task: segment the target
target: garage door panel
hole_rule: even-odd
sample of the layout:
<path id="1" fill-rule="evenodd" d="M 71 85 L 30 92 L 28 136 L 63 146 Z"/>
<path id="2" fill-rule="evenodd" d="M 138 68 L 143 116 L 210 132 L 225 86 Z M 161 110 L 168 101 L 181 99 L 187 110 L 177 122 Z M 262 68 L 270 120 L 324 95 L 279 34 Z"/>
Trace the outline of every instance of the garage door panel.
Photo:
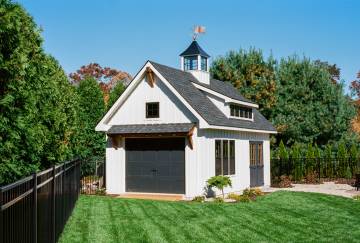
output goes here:
<path id="1" fill-rule="evenodd" d="M 126 191 L 131 192 L 177 193 L 185 193 L 185 142 L 184 138 L 173 138 L 169 139 L 126 139 Z"/>
<path id="2" fill-rule="evenodd" d="M 170 160 L 173 162 L 178 162 L 183 163 L 185 160 L 185 155 L 184 151 L 180 151 L 177 150 L 173 151 L 172 152 L 170 155 Z"/>
<path id="3" fill-rule="evenodd" d="M 170 160 L 171 162 L 171 153 L 172 155 L 173 151 L 162 150 L 164 151 L 157 151 L 157 162 L 160 163 L 169 163 Z"/>
<path id="4" fill-rule="evenodd" d="M 132 162 L 141 161 L 142 160 L 142 156 L 144 156 L 140 153 L 128 153 L 127 156 L 127 160 L 128 162 Z"/>

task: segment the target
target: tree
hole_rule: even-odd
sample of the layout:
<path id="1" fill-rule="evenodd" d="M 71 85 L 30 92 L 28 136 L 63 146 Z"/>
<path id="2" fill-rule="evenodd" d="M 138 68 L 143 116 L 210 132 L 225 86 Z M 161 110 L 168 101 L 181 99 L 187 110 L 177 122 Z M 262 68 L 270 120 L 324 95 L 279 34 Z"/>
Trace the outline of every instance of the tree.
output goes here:
<path id="1" fill-rule="evenodd" d="M 301 181 L 301 180 L 303 177 L 303 166 L 301 158 L 301 154 L 299 145 L 296 143 L 292 145 L 291 152 L 291 158 L 293 162 L 294 160 L 294 180 L 297 181 Z"/>
<path id="2" fill-rule="evenodd" d="M 315 163 L 315 161 L 314 161 L 316 157 L 315 156 L 315 150 L 310 142 L 308 145 L 308 148 L 306 154 L 307 163 L 306 164 L 306 175 L 314 171 Z"/>
<path id="3" fill-rule="evenodd" d="M 318 65 L 306 58 L 301 59 L 297 56 L 293 56 L 288 58 L 282 58 L 277 67 L 277 87 L 276 91 L 277 101 L 276 105 L 272 110 L 270 118 L 279 130 L 278 140 L 282 139 L 288 146 L 295 142 L 304 143 L 316 143 L 321 146 L 331 142 L 340 140 L 348 131 L 349 126 L 355 114 L 355 110 L 349 97 L 344 94 L 342 83 L 334 85 L 331 81 L 331 76 L 328 70 L 321 65 Z"/>
<path id="4" fill-rule="evenodd" d="M 334 176 L 334 164 L 332 158 L 333 160 L 333 148 L 331 144 L 327 144 L 325 147 L 324 154 L 324 158 L 326 162 L 326 165 L 324 169 L 325 171 L 325 175 L 330 178 Z"/>
<path id="5" fill-rule="evenodd" d="M 352 123 L 352 127 L 353 129 L 358 135 L 360 138 L 360 70 L 357 75 L 357 79 L 351 82 L 350 88 L 352 96 L 354 97 L 354 103 L 357 110 L 357 116 L 353 119 Z"/>
<path id="6" fill-rule="evenodd" d="M 340 69 L 336 64 L 332 64 L 332 65 L 327 62 L 322 61 L 320 60 L 316 60 L 314 63 L 314 64 L 324 68 L 327 69 L 331 77 L 331 80 L 333 84 L 337 84 L 340 80 L 340 74 L 341 70 Z"/>
<path id="7" fill-rule="evenodd" d="M 344 142 L 342 141 L 341 141 L 338 146 L 337 157 L 338 161 L 338 165 L 336 170 L 338 174 L 338 176 L 343 177 L 344 177 L 346 172 L 348 155 L 346 146 Z"/>
<path id="8" fill-rule="evenodd" d="M 123 83 L 119 82 L 110 92 L 109 99 L 107 105 L 107 106 L 109 110 L 112 106 L 124 91 L 125 89 L 125 87 Z"/>
<path id="9" fill-rule="evenodd" d="M 262 51 L 251 47 L 249 50 L 240 49 L 238 52 L 234 51 L 230 51 L 226 56 L 215 59 L 210 70 L 214 78 L 225 81 L 231 82 L 239 91 L 243 95 L 247 98 L 256 102 L 260 105 L 260 110 L 266 117 L 268 114 L 276 102 L 275 89 L 276 91 L 275 70 L 275 61 L 271 56 L 268 60 L 264 60 Z"/>
<path id="10" fill-rule="evenodd" d="M 0 0 L 0 7 L 0 114 L 0 184 L 9 183 L 33 172 L 71 157 L 76 153 L 76 144 L 75 140 L 77 123 L 76 108 L 77 104 L 74 89 L 69 83 L 63 70 L 54 58 L 44 53 L 39 29 L 31 17 L 20 5 L 7 0 Z"/>
<path id="11" fill-rule="evenodd" d="M 285 160 L 289 159 L 289 155 L 287 149 L 284 144 L 282 140 L 281 139 L 279 146 L 279 158 L 283 160 Z"/>
<path id="12" fill-rule="evenodd" d="M 354 143 L 353 143 L 350 148 L 349 153 L 350 162 L 349 165 L 353 172 L 356 171 L 357 164 L 360 158 L 359 153 L 358 146 Z"/>
<path id="13" fill-rule="evenodd" d="M 69 75 L 71 82 L 75 84 L 79 84 L 83 80 L 89 77 L 95 78 L 99 84 L 103 92 L 105 104 L 107 104 L 109 98 L 109 94 L 115 87 L 118 83 L 122 83 L 124 87 L 129 83 L 132 78 L 131 75 L 126 72 L 121 71 L 113 68 L 107 67 L 103 67 L 97 63 L 91 63 L 87 65 L 84 65 L 74 73 L 70 73 Z"/>
<path id="14" fill-rule="evenodd" d="M 355 98 L 356 99 L 360 99 L 360 70 L 357 75 L 357 79 L 355 79 L 355 80 L 351 82 L 350 87 L 350 91 L 351 89 L 352 94 Z"/>
<path id="15" fill-rule="evenodd" d="M 232 187 L 232 183 L 230 177 L 226 176 L 214 176 L 207 180 L 208 187 L 210 188 L 215 187 L 220 190 L 221 190 L 223 198 L 224 199 L 225 197 L 224 192 L 224 188 L 228 186 Z"/>
<path id="16" fill-rule="evenodd" d="M 92 77 L 88 77 L 81 81 L 76 89 L 79 99 L 79 111 L 78 113 L 80 125 L 78 138 L 81 146 L 81 150 L 80 153 L 81 157 L 88 158 L 94 156 L 104 156 L 105 140 L 104 135 L 95 131 L 95 127 L 100 120 L 103 116 L 105 112 L 105 105 L 102 92 L 96 80 Z"/>

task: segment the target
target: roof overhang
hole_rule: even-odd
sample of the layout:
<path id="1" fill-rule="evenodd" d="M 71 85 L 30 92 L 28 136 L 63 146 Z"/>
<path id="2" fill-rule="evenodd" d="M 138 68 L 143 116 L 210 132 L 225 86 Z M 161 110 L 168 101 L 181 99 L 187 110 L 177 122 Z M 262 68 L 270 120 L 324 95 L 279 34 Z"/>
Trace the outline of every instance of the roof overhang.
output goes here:
<path id="1" fill-rule="evenodd" d="M 237 131 L 244 132 L 256 133 L 271 134 L 276 134 L 279 132 L 270 130 L 255 129 L 239 128 L 237 127 L 221 126 L 210 125 L 202 128 L 207 129 L 225 130 Z"/>
<path id="2" fill-rule="evenodd" d="M 168 134 L 187 135 L 191 130 L 196 125 L 192 123 L 173 123 L 171 124 L 145 124 L 123 125 L 115 125 L 111 126 L 107 133 L 109 135 L 110 135 L 133 136 L 146 134 L 150 136 L 154 135 L 163 134 Z"/>
<path id="3" fill-rule="evenodd" d="M 113 143 L 115 147 L 119 146 L 118 138 L 124 137 L 127 138 L 159 138 L 180 137 L 184 137 L 188 139 L 190 148 L 193 149 L 193 141 L 192 137 L 197 124 L 191 123 L 174 123 L 172 124 L 145 124 L 123 125 L 117 125 L 111 126 L 109 130 L 107 131 L 107 135 L 111 138 Z"/>

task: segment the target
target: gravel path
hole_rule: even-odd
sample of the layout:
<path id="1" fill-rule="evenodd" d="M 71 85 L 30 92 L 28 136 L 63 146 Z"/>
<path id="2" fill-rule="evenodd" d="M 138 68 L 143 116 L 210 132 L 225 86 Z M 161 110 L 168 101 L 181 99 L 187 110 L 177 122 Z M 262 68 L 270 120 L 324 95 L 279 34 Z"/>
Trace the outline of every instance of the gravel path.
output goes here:
<path id="1" fill-rule="evenodd" d="M 360 191 L 356 191 L 354 187 L 351 186 L 346 184 L 336 184 L 333 182 L 325 182 L 322 184 L 292 184 L 293 188 L 275 188 L 271 187 L 264 190 L 264 191 L 269 192 L 273 192 L 282 190 L 287 191 L 295 191 L 308 192 L 323 193 L 325 194 L 341 196 L 351 198 L 356 195 L 360 195 Z"/>

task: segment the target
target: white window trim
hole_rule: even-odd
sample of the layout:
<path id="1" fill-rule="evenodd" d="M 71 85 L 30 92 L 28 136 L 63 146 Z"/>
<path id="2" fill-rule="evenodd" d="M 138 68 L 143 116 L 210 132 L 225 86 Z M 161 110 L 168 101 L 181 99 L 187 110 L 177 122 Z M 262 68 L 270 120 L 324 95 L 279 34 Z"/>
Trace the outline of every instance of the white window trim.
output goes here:
<path id="1" fill-rule="evenodd" d="M 216 141 L 221 141 L 220 151 L 221 155 L 221 165 L 222 173 L 219 175 L 223 176 L 226 176 L 233 177 L 237 176 L 236 165 L 236 139 L 218 138 L 214 140 L 215 142 L 214 141 L 215 151 L 216 149 Z M 223 170 L 223 164 L 224 160 L 223 155 L 223 147 L 224 141 L 227 141 L 228 145 L 228 164 L 228 168 L 229 174 L 225 175 L 224 175 Z M 234 141 L 234 174 L 230 174 L 230 141 Z M 215 176 L 216 174 L 216 152 L 215 154 Z"/>

